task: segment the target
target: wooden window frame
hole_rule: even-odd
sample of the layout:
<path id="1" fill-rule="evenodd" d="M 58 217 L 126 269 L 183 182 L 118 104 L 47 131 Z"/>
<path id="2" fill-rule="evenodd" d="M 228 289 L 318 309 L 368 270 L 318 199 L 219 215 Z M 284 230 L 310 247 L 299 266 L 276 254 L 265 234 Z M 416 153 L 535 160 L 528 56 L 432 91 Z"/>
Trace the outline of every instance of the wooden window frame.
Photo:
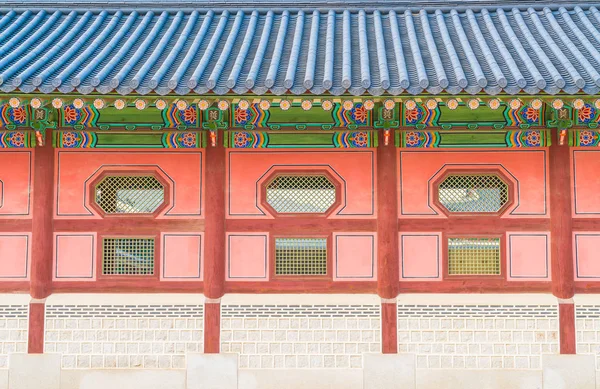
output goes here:
<path id="1" fill-rule="evenodd" d="M 506 267 L 507 263 L 506 252 L 506 234 L 476 234 L 462 233 L 458 234 L 452 233 L 442 233 L 442 248 L 443 280 L 475 280 L 479 279 L 486 280 L 506 280 Z M 473 238 L 495 239 L 499 239 L 500 257 L 500 274 L 483 274 L 459 275 L 449 274 L 449 239 L 475 239 Z"/>
<path id="2" fill-rule="evenodd" d="M 155 218 L 163 212 L 166 208 L 170 206 L 172 201 L 171 194 L 171 185 L 154 169 L 115 170 L 107 169 L 101 172 L 93 181 L 88 184 L 89 192 L 89 202 L 94 211 L 98 213 L 103 218 L 121 218 L 125 217 L 130 218 Z M 163 201 L 153 213 L 106 213 L 96 201 L 96 187 L 106 178 L 112 176 L 151 176 L 157 180 L 163 187 Z"/>
<path id="3" fill-rule="evenodd" d="M 275 281 L 333 281 L 333 268 L 332 245 L 332 233 L 327 234 L 312 234 L 308 235 L 300 234 L 271 234 L 269 245 L 269 256 L 270 260 L 269 266 L 270 270 L 269 272 L 270 280 Z M 276 251 L 275 247 L 277 238 L 298 239 L 326 239 L 326 274 L 322 275 L 276 275 Z"/>
<path id="4" fill-rule="evenodd" d="M 499 217 L 506 213 L 508 209 L 514 205 L 515 197 L 515 183 L 505 174 L 500 169 L 494 168 L 474 168 L 462 169 L 455 169 L 451 168 L 444 171 L 442 175 L 433 182 L 432 201 L 435 206 L 442 211 L 446 217 Z M 459 175 L 465 175 L 469 176 L 478 175 L 494 175 L 500 178 L 507 186 L 507 201 L 497 212 L 451 212 L 439 201 L 439 190 L 440 184 L 450 176 L 456 176 Z"/>
<path id="5" fill-rule="evenodd" d="M 123 282 L 132 281 L 160 281 L 160 276 L 161 272 L 159 256 L 161 251 L 160 242 L 160 234 L 136 235 L 120 235 L 109 234 L 98 236 L 96 273 L 98 280 L 107 280 Z M 154 247 L 153 264 L 154 274 L 150 275 L 130 275 L 126 274 L 122 275 L 112 274 L 107 275 L 103 274 L 104 254 L 104 239 L 152 239 L 154 242 Z"/>
<path id="6" fill-rule="evenodd" d="M 324 169 L 317 168 L 315 169 L 301 169 L 295 170 L 281 169 L 277 169 L 271 172 L 262 182 L 260 190 L 260 205 L 267 210 L 267 212 L 275 218 L 313 217 L 320 218 L 328 218 L 342 203 L 341 191 L 344 189 L 342 183 L 328 171 Z M 335 190 L 335 201 L 324 213 L 278 213 L 267 201 L 267 187 L 273 180 L 279 176 L 321 176 L 321 175 L 326 177 L 334 186 Z"/>

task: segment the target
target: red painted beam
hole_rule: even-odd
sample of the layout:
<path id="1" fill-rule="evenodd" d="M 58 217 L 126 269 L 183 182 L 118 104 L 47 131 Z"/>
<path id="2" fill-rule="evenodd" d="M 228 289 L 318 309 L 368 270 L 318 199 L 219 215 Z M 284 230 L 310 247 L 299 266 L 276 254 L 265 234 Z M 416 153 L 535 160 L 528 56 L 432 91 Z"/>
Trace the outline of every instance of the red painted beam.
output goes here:
<path id="1" fill-rule="evenodd" d="M 563 302 L 573 297 L 575 289 L 573 261 L 573 252 L 572 239 L 573 225 L 572 214 L 571 179 L 570 148 L 568 144 L 560 145 L 558 130 L 552 130 L 552 144 L 549 151 L 550 199 L 551 232 L 552 292 L 559 300 L 559 328 L 560 354 L 576 354 L 575 317 L 575 311 L 573 301 Z"/>
<path id="2" fill-rule="evenodd" d="M 382 348 L 382 353 L 387 354 L 394 354 L 398 352 L 397 323 L 397 305 L 394 298 L 394 302 L 388 302 L 382 301 L 381 308 Z"/>
<path id="3" fill-rule="evenodd" d="M 576 354 L 576 340 L 575 317 L 575 308 L 574 304 L 571 300 L 570 302 L 559 302 L 559 330 L 560 350 L 560 354 Z"/>
<path id="4" fill-rule="evenodd" d="M 399 288 L 399 258 L 398 235 L 398 210 L 397 163 L 397 154 L 394 139 L 393 129 L 388 134 L 390 141 L 386 146 L 384 139 L 384 129 L 379 132 L 379 143 L 377 151 L 377 216 L 378 280 L 377 291 L 382 300 L 381 308 L 382 354 L 392 354 L 398 352 L 397 330 L 397 313 L 396 299 Z"/>
<path id="5" fill-rule="evenodd" d="M 559 145 L 559 135 L 557 130 L 552 130 L 552 142 L 549 153 L 550 197 L 551 235 L 552 286 L 553 294 L 560 299 L 569 299 L 573 297 L 574 289 L 573 252 L 572 239 L 571 182 L 570 148 L 567 144 Z"/>
<path id="6" fill-rule="evenodd" d="M 384 140 L 384 130 L 380 130 L 379 137 L 379 143 L 377 151 L 377 216 L 378 282 L 378 295 L 385 299 L 395 299 L 398 293 L 399 281 L 398 211 L 397 164 L 397 154 L 393 139 L 395 135 L 391 129 L 389 136 L 390 141 L 386 146 Z"/>
<path id="7" fill-rule="evenodd" d="M 45 303 L 41 301 L 39 302 L 31 302 L 29 306 L 28 335 L 28 353 L 44 353 L 44 339 L 45 317 Z"/>
<path id="8" fill-rule="evenodd" d="M 217 139 L 216 146 L 208 145 L 206 149 L 205 180 L 205 248 L 204 277 L 204 292 L 206 297 L 212 299 L 219 299 L 224 294 L 225 272 L 225 249 L 226 245 L 225 234 L 225 175 L 226 151 L 223 145 L 224 132 L 217 132 Z"/>
<path id="9" fill-rule="evenodd" d="M 35 147 L 34 156 L 32 224 L 31 282 L 30 289 L 31 296 L 36 299 L 44 299 L 51 293 L 53 236 L 53 209 L 54 187 L 54 168 L 55 154 L 52 145 L 52 131 L 47 128 L 44 146 Z"/>
<path id="10" fill-rule="evenodd" d="M 214 302 L 209 300 L 205 302 L 204 311 L 204 353 L 220 353 L 220 302 Z"/>

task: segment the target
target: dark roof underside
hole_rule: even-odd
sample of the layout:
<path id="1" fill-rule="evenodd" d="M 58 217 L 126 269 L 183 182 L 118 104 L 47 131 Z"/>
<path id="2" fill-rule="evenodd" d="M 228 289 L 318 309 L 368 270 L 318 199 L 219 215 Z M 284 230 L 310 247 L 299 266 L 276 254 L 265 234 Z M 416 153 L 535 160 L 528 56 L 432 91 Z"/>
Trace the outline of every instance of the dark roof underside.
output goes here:
<path id="1" fill-rule="evenodd" d="M 16 1 L 13 9 L 0 9 L 0 90 L 4 92 L 56 92 L 143 94 L 269 93 L 278 94 L 362 94 L 477 93 L 579 93 L 596 94 L 600 89 L 600 11 L 593 6 L 555 6 L 551 8 L 461 8 L 414 11 L 400 8 L 368 10 L 314 9 L 273 11 L 259 10 L 216 10 L 177 8 L 145 10 L 141 1 L 138 10 L 130 8 L 91 11 L 58 9 L 57 3 L 40 10 L 24 9 Z M 473 0 L 464 3 L 491 3 Z"/>

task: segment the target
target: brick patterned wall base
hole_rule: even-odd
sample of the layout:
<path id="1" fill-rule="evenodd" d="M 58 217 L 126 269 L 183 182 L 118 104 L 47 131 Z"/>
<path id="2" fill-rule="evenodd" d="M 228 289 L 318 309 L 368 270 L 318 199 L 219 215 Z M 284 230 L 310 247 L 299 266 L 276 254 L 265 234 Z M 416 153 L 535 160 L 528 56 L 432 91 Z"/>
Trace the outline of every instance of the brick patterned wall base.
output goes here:
<path id="1" fill-rule="evenodd" d="M 575 325 L 576 331 L 576 348 L 577 354 L 592 354 L 595 358 L 595 362 L 596 370 L 600 370 L 600 305 L 576 305 L 575 309 L 576 321 Z"/>
<path id="2" fill-rule="evenodd" d="M 470 369 L 541 369 L 541 355 L 559 353 L 558 327 L 558 310 L 557 305 L 398 305 L 398 331 L 399 353 L 415 353 L 417 357 L 417 368 Z"/>
<path id="3" fill-rule="evenodd" d="M 239 368 L 361 368 L 363 353 L 381 352 L 381 332 L 380 307 L 375 305 L 222 305 L 221 353 L 240 353 Z"/>
<path id="4" fill-rule="evenodd" d="M 185 369 L 185 353 L 203 352 L 203 305 L 46 305 L 46 314 L 45 353 L 62 353 L 62 368 L 69 369 L 108 368 Z"/>
<path id="5" fill-rule="evenodd" d="M 28 305 L 1 304 L 0 307 L 0 369 L 7 369 L 9 355 L 15 353 L 27 353 L 28 317 Z"/>

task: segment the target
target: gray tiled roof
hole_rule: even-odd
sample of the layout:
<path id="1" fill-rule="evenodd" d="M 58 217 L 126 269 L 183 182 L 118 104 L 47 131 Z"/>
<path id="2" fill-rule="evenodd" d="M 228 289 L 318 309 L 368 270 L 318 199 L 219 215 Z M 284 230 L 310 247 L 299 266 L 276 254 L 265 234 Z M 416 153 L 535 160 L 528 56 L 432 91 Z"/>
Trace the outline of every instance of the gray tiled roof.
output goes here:
<path id="1" fill-rule="evenodd" d="M 358 94 L 443 93 L 539 93 L 597 93 L 600 89 L 600 11 L 593 6 L 581 5 L 550 8 L 513 8 L 445 9 L 413 11 L 400 9 L 267 11 L 253 10 L 193 10 L 176 8 L 134 11 L 129 8 L 93 11 L 56 9 L 28 10 L 18 7 L 0 10 L 0 91 L 59 92 L 141 94 L 268 93 Z"/>

